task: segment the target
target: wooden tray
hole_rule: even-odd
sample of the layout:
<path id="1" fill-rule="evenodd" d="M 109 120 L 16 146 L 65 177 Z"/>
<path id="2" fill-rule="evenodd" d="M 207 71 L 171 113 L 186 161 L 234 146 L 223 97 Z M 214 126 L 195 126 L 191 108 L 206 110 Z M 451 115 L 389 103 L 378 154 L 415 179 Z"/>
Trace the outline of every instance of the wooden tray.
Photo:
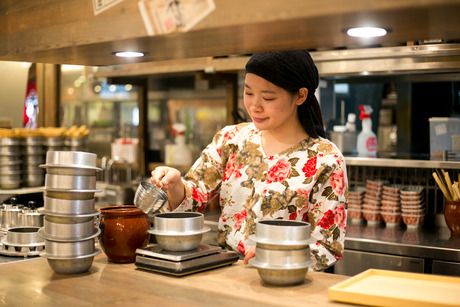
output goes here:
<path id="1" fill-rule="evenodd" d="M 384 270 L 370 269 L 335 285 L 329 288 L 328 295 L 330 300 L 364 305 L 377 306 L 415 306 L 419 307 L 448 306 L 460 306 L 460 278 L 444 276 L 415 273 L 410 273 Z"/>

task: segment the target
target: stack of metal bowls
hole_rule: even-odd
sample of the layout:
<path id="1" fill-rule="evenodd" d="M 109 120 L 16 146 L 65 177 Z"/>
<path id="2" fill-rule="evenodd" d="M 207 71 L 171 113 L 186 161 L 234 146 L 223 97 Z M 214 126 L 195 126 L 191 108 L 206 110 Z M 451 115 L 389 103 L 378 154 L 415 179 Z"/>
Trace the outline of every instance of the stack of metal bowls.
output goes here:
<path id="1" fill-rule="evenodd" d="M 309 244 L 313 243 L 310 237 L 310 224 L 305 222 L 285 220 L 263 220 L 256 223 L 256 234 L 250 237 L 251 240 L 256 242 L 256 249 L 255 258 L 251 259 L 249 263 L 253 266 L 256 267 L 261 278 L 265 283 L 278 286 L 288 286 L 303 283 L 310 264 L 310 253 Z"/>
<path id="2" fill-rule="evenodd" d="M 169 213 L 162 213 L 154 215 L 154 228 L 149 230 L 149 233 L 155 235 L 156 241 L 163 250 L 176 252 L 193 250 L 198 247 L 201 242 L 204 233 L 208 232 L 211 229 L 208 227 L 204 227 L 204 218 L 203 214 L 196 212 L 173 212 Z"/>
<path id="3" fill-rule="evenodd" d="M 44 179 L 44 170 L 39 167 L 39 165 L 43 164 L 45 159 L 45 153 L 43 145 L 44 140 L 42 136 L 38 135 L 31 135 L 33 134 L 24 136 L 22 141 L 23 145 L 24 153 L 25 154 L 24 159 L 23 169 L 24 185 L 30 187 L 40 186 L 43 185 Z"/>
<path id="4" fill-rule="evenodd" d="M 46 157 L 46 164 L 40 166 L 46 168 L 44 206 L 44 227 L 40 229 L 40 233 L 45 239 L 45 255 L 50 266 L 56 273 L 65 274 L 72 274 L 85 272 L 89 270 L 95 257 L 100 251 L 95 248 L 95 238 L 99 235 L 100 231 L 96 223 L 96 219 L 99 213 L 95 208 L 96 178 L 96 171 L 101 169 L 96 167 L 96 155 L 92 153 L 71 151 L 48 151 Z"/>
<path id="5" fill-rule="evenodd" d="M 19 187 L 21 183 L 21 153 L 20 139 L 16 137 L 0 137 L 0 189 L 14 189 Z"/>

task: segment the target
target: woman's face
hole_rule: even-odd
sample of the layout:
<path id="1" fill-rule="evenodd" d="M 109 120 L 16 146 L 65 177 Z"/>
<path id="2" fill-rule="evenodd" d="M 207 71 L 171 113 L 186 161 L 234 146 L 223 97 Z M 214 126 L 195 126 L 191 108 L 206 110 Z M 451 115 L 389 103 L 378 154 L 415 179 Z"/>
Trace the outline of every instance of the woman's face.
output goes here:
<path id="1" fill-rule="evenodd" d="M 297 106 L 303 102 L 299 100 L 298 95 L 293 95 L 287 91 L 260 77 L 251 73 L 247 73 L 245 78 L 244 91 L 244 104 L 247 111 L 256 127 L 260 130 L 279 130 L 287 125 L 294 124 L 298 121 L 297 116 Z"/>

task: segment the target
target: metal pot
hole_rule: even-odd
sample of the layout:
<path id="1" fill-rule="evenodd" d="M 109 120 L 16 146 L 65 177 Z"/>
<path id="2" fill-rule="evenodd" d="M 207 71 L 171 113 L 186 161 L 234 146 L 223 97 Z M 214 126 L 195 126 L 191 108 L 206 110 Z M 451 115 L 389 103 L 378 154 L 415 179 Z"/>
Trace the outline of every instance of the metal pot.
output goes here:
<path id="1" fill-rule="evenodd" d="M 59 274 L 75 274 L 87 272 L 91 268 L 94 258 L 94 256 L 100 253 L 100 250 L 96 250 L 96 251 L 90 254 L 76 257 L 55 257 L 46 255 L 47 260 L 49 264 L 53 271 Z"/>
<path id="2" fill-rule="evenodd" d="M 96 176 L 78 176 L 64 175 L 46 174 L 45 179 L 45 188 L 55 189 L 86 190 L 91 190 L 96 188 Z"/>
<path id="3" fill-rule="evenodd" d="M 8 245 L 21 246 L 31 246 L 36 245 L 43 244 L 44 241 L 38 234 L 39 227 L 15 227 L 8 229 L 6 236 L 6 241 Z"/>
<path id="4" fill-rule="evenodd" d="M 71 258 L 93 254 L 95 251 L 95 239 L 94 238 L 82 241 L 67 242 L 63 242 L 51 241 L 47 239 L 45 241 L 45 248 L 47 257 L 73 257 Z"/>
<path id="5" fill-rule="evenodd" d="M 15 172 L 0 174 L 0 188 L 9 189 L 14 189 L 19 187 L 21 182 L 21 171 L 17 171 Z"/>
<path id="6" fill-rule="evenodd" d="M 279 250 L 282 245 L 289 249 L 298 248 L 303 248 L 311 243 L 310 232 L 310 224 L 305 222 L 285 220 L 263 220 L 256 223 L 256 232 L 255 236 L 250 236 L 251 240 L 254 240 L 257 244 L 257 246 L 277 246 Z"/>
<path id="7" fill-rule="evenodd" d="M 96 192 L 102 192 L 99 190 L 70 190 L 56 189 L 52 189 L 46 188 L 45 191 L 45 196 L 50 198 L 54 198 L 68 200 L 89 200 L 94 198 Z"/>
<path id="8" fill-rule="evenodd" d="M 71 200 L 63 199 L 57 199 L 44 196 L 44 210 L 50 214 L 56 213 L 54 214 L 72 215 L 89 214 L 95 212 L 95 199 L 82 200 L 80 199 Z"/>
<path id="9" fill-rule="evenodd" d="M 27 226 L 42 227 L 44 224 L 44 215 L 34 210 L 30 210 L 32 211 L 24 211 L 19 213 L 19 224 L 22 226 Z"/>
<path id="10" fill-rule="evenodd" d="M 11 207 L 9 208 L 4 208 L 2 211 L 2 228 L 7 229 L 14 227 L 19 226 L 19 214 L 22 210 L 16 207 Z"/>
<path id="11" fill-rule="evenodd" d="M 94 217 L 91 220 L 79 223 L 56 223 L 45 219 L 44 224 L 44 236 L 48 239 L 57 240 L 81 240 L 81 238 L 85 238 L 94 235 L 99 231 L 95 228 Z"/>

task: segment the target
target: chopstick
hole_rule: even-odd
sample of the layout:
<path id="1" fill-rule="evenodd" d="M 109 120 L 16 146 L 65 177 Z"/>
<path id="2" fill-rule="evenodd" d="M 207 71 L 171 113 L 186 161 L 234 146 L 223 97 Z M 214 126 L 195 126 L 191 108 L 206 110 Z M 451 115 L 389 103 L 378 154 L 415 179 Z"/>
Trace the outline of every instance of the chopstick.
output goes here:
<path id="1" fill-rule="evenodd" d="M 440 190 L 441 190 L 446 200 L 451 201 L 460 201 L 460 172 L 457 176 L 457 181 L 452 182 L 450 176 L 448 172 L 444 171 L 444 169 L 436 169 L 432 174 L 433 177 Z M 455 181 L 455 176 L 454 179 Z"/>
<path id="2" fill-rule="evenodd" d="M 444 196 L 447 200 L 451 201 L 453 200 L 450 195 L 444 184 L 441 180 L 436 172 L 433 172 L 432 175 L 436 182 L 438 186 L 441 190 Z"/>
<path id="3" fill-rule="evenodd" d="M 457 197 L 455 193 L 454 192 L 452 185 L 453 185 L 450 179 L 448 172 L 445 172 L 442 168 L 441 171 L 443 173 L 445 180 L 446 186 L 447 186 L 452 199 L 455 200 L 457 200 Z"/>

